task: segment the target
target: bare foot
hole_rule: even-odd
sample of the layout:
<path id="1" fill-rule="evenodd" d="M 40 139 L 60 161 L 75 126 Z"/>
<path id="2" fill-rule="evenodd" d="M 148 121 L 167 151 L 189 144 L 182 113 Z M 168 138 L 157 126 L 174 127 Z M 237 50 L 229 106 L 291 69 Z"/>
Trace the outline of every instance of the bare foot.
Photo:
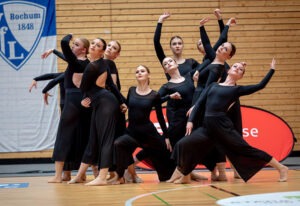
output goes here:
<path id="1" fill-rule="evenodd" d="M 282 182 L 286 182 L 288 177 L 288 167 L 284 166 L 282 167 L 281 167 L 279 171 L 280 175 L 280 179 L 277 181 Z"/>
<path id="2" fill-rule="evenodd" d="M 176 180 L 183 176 L 180 171 L 176 168 L 173 173 L 170 179 L 165 182 L 169 183 L 172 183 Z"/>
<path id="3" fill-rule="evenodd" d="M 126 183 L 133 183 L 133 179 L 132 174 L 130 174 L 128 170 L 125 170 L 123 177 L 124 177 Z"/>
<path id="4" fill-rule="evenodd" d="M 114 185 L 125 184 L 125 181 L 123 177 L 119 178 L 112 182 L 110 184 Z"/>
<path id="5" fill-rule="evenodd" d="M 191 183 L 191 175 L 189 174 L 190 175 L 183 176 L 180 178 L 174 181 L 175 184 L 187 184 Z"/>
<path id="6" fill-rule="evenodd" d="M 219 174 L 218 178 L 217 176 L 217 181 L 227 181 L 227 179 L 226 174 Z"/>
<path id="7" fill-rule="evenodd" d="M 99 174 L 98 166 L 93 165 L 91 166 L 94 177 L 96 178 Z"/>
<path id="8" fill-rule="evenodd" d="M 76 176 L 75 178 L 71 179 L 68 183 L 68 184 L 72 184 L 81 183 L 85 182 L 86 178 L 87 177 L 83 178 L 79 177 Z"/>
<path id="9" fill-rule="evenodd" d="M 114 174 L 110 176 L 108 180 L 107 178 L 107 184 L 113 184 L 113 182 L 116 182 L 119 178 L 117 174 Z"/>
<path id="10" fill-rule="evenodd" d="M 115 179 L 116 175 L 117 176 L 116 172 L 109 172 L 109 174 L 107 178 L 107 181 L 110 181 L 111 179 Z"/>
<path id="11" fill-rule="evenodd" d="M 90 182 L 85 184 L 87 186 L 96 186 L 107 185 L 107 180 L 99 177 L 98 175 L 98 177 L 94 179 L 94 180 Z"/>
<path id="12" fill-rule="evenodd" d="M 62 181 L 70 181 L 71 179 L 71 171 L 65 171 L 63 172 Z"/>
<path id="13" fill-rule="evenodd" d="M 48 180 L 48 183 L 62 183 L 62 177 L 57 177 L 55 176 L 51 178 Z"/>
<path id="14" fill-rule="evenodd" d="M 215 168 L 211 173 L 211 181 L 217 181 L 218 179 L 217 171 Z"/>
<path id="15" fill-rule="evenodd" d="M 83 181 L 86 181 L 87 178 L 85 173 L 81 178 Z"/>
<path id="16" fill-rule="evenodd" d="M 202 175 L 198 174 L 194 172 L 192 172 L 191 175 L 191 179 L 195 181 L 208 180 L 208 178 Z"/>
<path id="17" fill-rule="evenodd" d="M 143 181 L 139 176 L 135 175 L 133 178 L 133 183 L 143 183 Z"/>

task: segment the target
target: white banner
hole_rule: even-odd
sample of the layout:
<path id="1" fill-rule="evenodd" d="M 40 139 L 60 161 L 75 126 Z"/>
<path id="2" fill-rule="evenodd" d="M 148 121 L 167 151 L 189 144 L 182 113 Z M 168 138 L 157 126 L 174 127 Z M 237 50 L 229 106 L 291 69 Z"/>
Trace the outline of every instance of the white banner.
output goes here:
<path id="1" fill-rule="evenodd" d="M 41 59 L 42 52 L 51 48 L 56 48 L 56 29 L 55 0 L 36 0 L 26 1 L 0 0 L 0 99 L 0 152 L 38 151 L 53 148 L 59 120 L 59 108 L 57 102 L 57 87 L 50 92 L 53 96 L 49 100 L 49 105 L 47 106 L 43 103 L 42 89 L 48 82 L 38 82 L 38 88 L 29 93 L 28 88 L 33 78 L 42 74 L 48 73 L 57 72 L 57 58 L 53 55 L 49 56 L 45 61 Z"/>

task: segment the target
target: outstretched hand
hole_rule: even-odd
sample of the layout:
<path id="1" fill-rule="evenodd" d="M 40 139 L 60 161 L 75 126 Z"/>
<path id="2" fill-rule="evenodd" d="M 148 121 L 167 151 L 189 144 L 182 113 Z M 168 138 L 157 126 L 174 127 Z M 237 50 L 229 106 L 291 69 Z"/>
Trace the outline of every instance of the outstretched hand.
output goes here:
<path id="1" fill-rule="evenodd" d="M 201 21 L 200 19 L 199 25 L 200 23 L 200 27 L 204 26 L 204 24 L 208 22 L 210 19 L 209 17 L 207 17 L 203 18 Z"/>
<path id="2" fill-rule="evenodd" d="M 275 70 L 276 61 L 275 58 L 273 58 L 271 64 L 270 63 L 271 68 Z"/>
<path id="3" fill-rule="evenodd" d="M 41 55 L 42 60 L 43 59 L 44 59 L 48 57 L 53 51 L 53 49 L 50 49 L 46 51 Z"/>
<path id="4" fill-rule="evenodd" d="M 50 95 L 50 94 L 46 92 L 46 93 L 43 94 L 44 103 L 47 105 L 48 105 L 48 96 L 52 97 L 51 96 L 53 95 Z"/>
<path id="5" fill-rule="evenodd" d="M 29 88 L 29 92 L 31 92 L 31 91 L 34 86 L 36 90 L 37 86 L 37 81 L 36 80 L 32 80 L 32 82 Z"/>
<path id="6" fill-rule="evenodd" d="M 165 20 L 171 16 L 171 13 L 167 12 L 164 12 L 159 18 L 158 22 L 161 23 L 165 22 L 163 21 Z"/>
<path id="7" fill-rule="evenodd" d="M 221 10 L 219 9 L 215 9 L 214 12 L 215 17 L 216 16 L 218 20 L 221 20 L 222 19 Z"/>
<path id="8" fill-rule="evenodd" d="M 237 24 L 236 20 L 237 19 L 233 17 L 229 19 L 226 25 L 231 26 L 233 26 Z"/>

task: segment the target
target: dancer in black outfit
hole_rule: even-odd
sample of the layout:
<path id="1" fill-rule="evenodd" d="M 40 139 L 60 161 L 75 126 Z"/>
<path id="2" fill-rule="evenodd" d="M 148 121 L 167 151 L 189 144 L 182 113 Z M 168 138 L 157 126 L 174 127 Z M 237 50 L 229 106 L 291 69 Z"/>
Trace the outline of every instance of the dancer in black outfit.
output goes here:
<path id="1" fill-rule="evenodd" d="M 160 88 L 158 92 L 162 98 L 162 102 L 167 101 L 167 112 L 166 112 L 169 125 L 168 128 L 168 134 L 172 148 L 173 148 L 179 140 L 185 136 L 187 120 L 187 113 L 192 105 L 192 99 L 195 87 L 191 77 L 192 75 L 190 72 L 183 77 L 179 72 L 178 65 L 175 60 L 170 57 L 166 57 L 163 61 L 163 65 L 165 72 L 170 76 L 170 80 Z M 192 172 L 191 176 L 193 180 L 207 180 L 206 176 L 202 176 Z"/>
<path id="2" fill-rule="evenodd" d="M 212 83 L 203 93 L 196 103 L 191 113 L 188 121 L 186 134 L 189 135 L 183 139 L 184 144 L 178 143 L 174 151 L 174 156 L 178 165 L 172 177 L 168 182 L 185 183 L 190 181 L 189 173 L 191 172 L 191 165 L 195 165 L 195 162 L 188 161 L 191 159 L 201 161 L 204 157 L 209 149 L 207 148 L 212 148 L 214 144 L 218 145 L 225 153 L 245 183 L 267 164 L 277 169 L 280 175 L 279 182 L 287 181 L 288 168 L 280 163 L 267 153 L 258 149 L 254 148 L 247 143 L 235 128 L 231 120 L 226 114 L 228 110 L 240 96 L 249 95 L 264 88 L 271 78 L 275 70 L 275 60 L 273 59 L 271 63 L 271 69 L 261 82 L 255 85 L 241 86 L 237 86 L 236 82 L 243 77 L 245 70 L 245 63 L 235 63 L 228 72 L 226 80 L 222 83 Z M 204 127 L 199 128 L 192 132 L 193 126 L 193 122 L 198 116 L 198 111 L 204 106 L 205 109 Z M 191 151 L 195 152 L 193 155 Z"/>
<path id="3" fill-rule="evenodd" d="M 121 45 L 118 41 L 114 40 L 111 40 L 107 45 L 106 50 L 105 48 L 104 59 L 105 59 L 109 60 L 107 62 L 109 66 L 112 79 L 114 83 L 117 87 L 120 92 L 121 90 L 121 86 L 118 69 L 114 61 L 117 57 L 119 57 L 121 50 Z M 119 110 L 119 115 L 116 129 L 115 136 L 118 137 L 124 134 L 124 133 L 126 129 L 126 119 L 125 114 L 120 111 Z"/>
<path id="4" fill-rule="evenodd" d="M 204 88 L 208 86 L 213 82 L 220 82 L 224 81 L 227 75 L 227 72 L 230 66 L 225 61 L 229 59 L 234 55 L 236 50 L 234 45 L 232 43 L 226 42 L 228 33 L 229 27 L 236 24 L 235 18 L 230 18 L 227 23 L 214 47 L 211 46 L 210 41 L 204 27 L 204 25 L 210 18 L 205 18 L 200 21 L 200 33 L 203 46 L 205 53 L 204 61 L 198 69 L 197 74 L 198 72 L 197 85 L 193 98 L 193 105 L 198 98 L 204 89 Z M 204 163 L 207 168 L 211 171 L 211 179 L 219 181 L 226 181 L 227 179 L 225 170 L 226 164 L 226 159 L 225 155 L 221 153 L 221 151 L 216 148 L 206 159 Z M 236 129 L 241 132 L 242 130 L 241 118 L 241 114 L 239 105 L 239 101 L 237 101 L 236 105 L 231 109 L 230 113 L 234 121 L 235 125 L 237 125 Z M 202 120 L 200 117 L 196 123 L 195 121 L 195 128 L 201 126 Z M 217 172 L 219 173 L 217 176 Z"/>
<path id="5" fill-rule="evenodd" d="M 170 80 L 166 83 L 162 85 L 158 92 L 162 98 L 162 103 L 167 101 L 166 113 L 169 125 L 168 128 L 168 135 L 170 139 L 171 146 L 174 147 L 177 142 L 184 136 L 186 129 L 187 118 L 186 114 L 192 105 L 192 95 L 194 92 L 195 86 L 194 88 L 194 83 L 191 78 L 191 73 L 186 74 L 186 76 L 180 75 L 177 62 L 171 57 L 166 57 L 162 62 L 165 72 L 170 76 Z"/>
<path id="6" fill-rule="evenodd" d="M 106 46 L 106 42 L 100 38 L 92 40 L 89 50 L 91 63 L 87 67 L 84 73 L 81 84 L 81 90 L 85 93 L 85 97 L 82 101 L 82 106 L 89 107 L 91 105 L 93 110 L 91 120 L 90 135 L 88 143 L 83 156 L 81 164 L 76 177 L 69 182 L 70 184 L 84 182 L 84 174 L 90 165 L 99 165 L 100 170 L 98 176 L 92 181 L 86 184 L 91 186 L 102 185 L 106 185 L 107 183 L 106 177 L 108 173 L 108 169 L 113 166 L 113 142 L 115 138 L 115 129 L 118 116 L 119 104 L 121 104 L 121 109 L 126 110 L 126 105 L 124 105 L 123 98 L 116 86 L 114 84 L 111 76 L 109 67 L 103 57 Z M 107 85 L 111 91 L 106 90 Z"/>
<path id="7" fill-rule="evenodd" d="M 173 59 L 176 61 L 179 66 L 179 71 L 182 76 L 184 76 L 188 73 L 195 70 L 199 65 L 197 61 L 192 58 L 185 59 L 182 55 L 183 49 L 184 44 L 182 38 L 179 36 L 173 36 L 170 41 L 170 47 L 172 51 L 173 55 Z M 157 56 L 161 64 L 166 56 L 160 43 L 160 39 L 162 27 L 162 25 L 164 21 L 165 20 L 171 16 L 171 14 L 169 13 L 163 13 L 159 18 L 154 36 L 154 45 L 156 53 Z M 168 80 L 170 79 L 170 76 L 166 73 L 165 73 Z"/>
<path id="8" fill-rule="evenodd" d="M 89 62 L 86 56 L 88 52 L 89 43 L 88 39 L 80 38 L 75 39 L 71 48 L 69 44 L 72 38 L 71 33 L 61 40 L 61 47 L 65 58 L 68 64 L 68 66 L 64 73 L 64 87 L 66 92 L 65 105 L 61 115 L 57 136 L 54 147 L 53 155 L 53 159 L 55 162 L 55 176 L 48 181 L 50 183 L 60 183 L 62 180 L 62 172 L 65 162 L 73 162 L 78 169 L 84 149 L 88 138 L 84 135 L 88 134 L 90 115 L 89 109 L 82 107 L 80 103 L 82 99 L 82 93 L 78 87 L 79 87 L 83 71 Z"/>
<path id="9" fill-rule="evenodd" d="M 117 173 L 119 180 L 114 183 L 124 183 L 123 176 L 125 169 L 130 165 L 134 163 L 132 156 L 132 154 L 138 146 L 140 147 L 146 152 L 151 164 L 157 172 L 159 180 L 164 181 L 168 179 L 172 173 L 172 167 L 174 170 L 175 165 L 170 158 L 171 145 L 167 134 L 167 130 L 162 111 L 160 95 L 149 87 L 149 79 L 150 71 L 146 66 L 139 65 L 136 70 L 136 78 L 138 83 L 137 87 L 131 87 L 128 92 L 127 100 L 128 110 L 128 123 L 127 134 L 120 137 L 115 140 L 115 153 L 117 169 Z M 158 121 L 163 132 L 163 137 L 158 133 L 156 128 L 150 120 L 150 112 L 154 106 L 156 112 Z"/>

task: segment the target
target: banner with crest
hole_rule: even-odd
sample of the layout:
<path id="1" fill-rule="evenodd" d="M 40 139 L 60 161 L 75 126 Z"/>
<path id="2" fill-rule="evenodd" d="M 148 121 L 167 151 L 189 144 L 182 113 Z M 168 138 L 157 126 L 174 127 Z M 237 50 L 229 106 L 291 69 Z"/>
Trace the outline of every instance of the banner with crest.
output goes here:
<path id="1" fill-rule="evenodd" d="M 41 54 L 48 49 L 56 48 L 56 23 L 55 0 L 0 0 L 0 94 L 1 98 L 0 105 L 0 152 L 40 151 L 53 148 L 59 120 L 59 108 L 57 102 L 57 86 L 50 91 L 49 105 L 45 105 L 43 100 L 42 89 L 49 81 L 39 81 L 36 88 L 29 93 L 29 87 L 34 77 L 44 74 L 57 72 L 57 59 L 53 54 L 45 59 L 41 59 Z"/>

